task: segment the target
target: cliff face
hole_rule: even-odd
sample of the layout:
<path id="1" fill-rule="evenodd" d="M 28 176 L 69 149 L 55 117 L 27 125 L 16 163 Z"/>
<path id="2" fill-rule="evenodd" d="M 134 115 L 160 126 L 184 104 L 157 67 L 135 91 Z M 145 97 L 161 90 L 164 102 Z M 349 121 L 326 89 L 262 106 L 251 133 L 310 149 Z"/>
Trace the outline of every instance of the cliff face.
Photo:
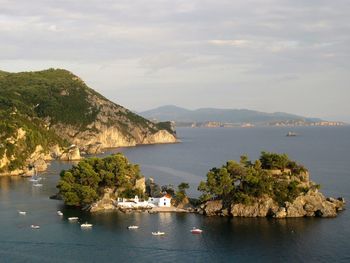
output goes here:
<path id="1" fill-rule="evenodd" d="M 67 125 L 61 122 L 53 124 L 53 127 L 59 135 L 65 138 L 85 150 L 95 144 L 100 144 L 101 148 L 117 147 L 134 146 L 140 144 L 175 143 L 176 139 L 175 135 L 167 130 L 161 129 L 155 124 L 108 100 L 96 93 L 90 90 L 86 90 L 86 99 L 88 103 L 97 113 L 93 121 L 88 124 L 85 129 L 81 130 L 81 127 L 74 125 Z M 68 93 L 64 93 L 64 96 L 68 96 Z"/>
<path id="2" fill-rule="evenodd" d="M 68 160 L 79 159 L 81 150 L 87 153 L 98 153 L 102 148 L 113 147 L 134 146 L 138 144 L 172 143 L 176 142 L 175 133 L 168 124 L 160 123 L 154 123 L 137 115 L 125 108 L 110 101 L 87 86 L 80 78 L 65 70 L 50 70 L 35 72 L 9 73 L 3 72 L 0 76 L 0 141 L 6 143 L 0 143 L 0 174 L 17 174 L 25 172 L 27 164 L 33 164 L 36 160 L 36 147 L 40 145 L 42 153 Z M 17 138 L 19 131 L 23 131 L 23 138 Z M 66 148 L 72 144 L 76 145 L 76 149 Z"/>

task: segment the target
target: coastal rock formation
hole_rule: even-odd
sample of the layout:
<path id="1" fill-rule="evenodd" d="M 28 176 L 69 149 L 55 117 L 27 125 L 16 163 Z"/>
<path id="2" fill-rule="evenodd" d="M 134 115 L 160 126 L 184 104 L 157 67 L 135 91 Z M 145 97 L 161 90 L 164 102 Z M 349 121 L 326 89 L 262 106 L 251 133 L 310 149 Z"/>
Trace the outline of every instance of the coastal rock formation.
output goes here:
<path id="1" fill-rule="evenodd" d="M 211 216 L 218 215 L 222 214 L 223 206 L 222 201 L 220 200 L 217 200 L 213 201 L 209 201 L 203 206 L 202 207 L 203 214 L 207 216 Z"/>
<path id="2" fill-rule="evenodd" d="M 65 161 L 74 161 L 79 160 L 81 159 L 80 152 L 79 148 L 78 147 L 74 145 L 75 146 L 72 146 L 67 149 L 60 155 L 59 159 Z"/>
<path id="3" fill-rule="evenodd" d="M 249 160 L 247 156 L 242 156 L 239 163 L 233 160 L 229 161 L 220 168 L 213 167 L 207 174 L 207 181 L 201 182 L 198 188 L 203 194 L 199 199 L 208 200 L 201 205 L 199 209 L 199 213 L 209 216 L 218 215 L 222 216 L 245 217 L 271 217 L 278 218 L 309 217 L 313 216 L 320 217 L 333 217 L 337 216 L 338 212 L 343 210 L 345 206 L 345 200 L 342 198 L 327 198 L 317 190 L 321 187 L 309 179 L 310 177 L 308 170 L 303 166 L 289 159 L 287 155 L 264 152 L 262 152 L 260 159 L 253 162 Z"/>
<path id="4" fill-rule="evenodd" d="M 89 154 L 99 154 L 103 148 L 135 146 L 139 144 L 176 143 L 175 133 L 170 122 L 154 123 L 107 99 L 89 87 L 78 77 L 68 71 L 60 69 L 51 69 L 37 72 L 31 72 L 11 73 L 0 71 L 0 101 L 7 101 L 0 104 L 0 175 L 18 175 L 26 172 L 26 166 L 40 160 L 37 164 L 40 170 L 46 169 L 43 161 L 49 160 L 48 156 L 65 160 L 80 160 L 80 151 Z M 36 154 L 39 145 L 45 157 Z M 75 144 L 76 148 L 65 150 L 69 144 Z"/>
<path id="5" fill-rule="evenodd" d="M 270 197 L 265 196 L 265 197 L 256 199 L 253 204 L 232 203 L 227 214 L 227 208 L 225 208 L 222 204 L 221 200 L 208 201 L 200 207 L 200 213 L 201 213 L 207 216 L 215 216 L 213 215 L 240 217 L 272 217 L 277 218 L 300 217 L 336 217 L 338 212 L 343 210 L 345 206 L 345 200 L 342 198 L 334 199 L 336 198 L 327 198 L 316 189 L 314 190 L 310 190 L 305 194 L 297 197 L 292 203 L 286 202 L 281 206 Z"/>
<path id="6" fill-rule="evenodd" d="M 329 217 L 335 217 L 340 210 L 341 212 L 344 208 L 345 202 L 342 198 L 337 199 L 331 198 L 327 198 L 321 193 L 317 190 L 310 190 L 304 195 L 297 197 L 292 203 L 286 202 L 285 206 L 286 212 L 286 217 L 299 217 L 308 216 Z"/>
<path id="7" fill-rule="evenodd" d="M 105 188 L 104 191 L 103 197 L 99 200 L 91 205 L 89 209 L 90 212 L 96 212 L 107 211 L 116 210 L 116 206 L 114 204 L 115 200 L 115 196 L 114 193 L 115 189 L 109 188 Z"/>
<path id="8" fill-rule="evenodd" d="M 242 217 L 264 217 L 269 216 L 275 214 L 278 210 L 279 208 L 276 202 L 270 197 L 263 197 L 263 198 L 256 200 L 256 202 L 251 205 L 245 205 L 240 203 L 231 205 L 230 213 L 235 217 L 237 216 Z"/>

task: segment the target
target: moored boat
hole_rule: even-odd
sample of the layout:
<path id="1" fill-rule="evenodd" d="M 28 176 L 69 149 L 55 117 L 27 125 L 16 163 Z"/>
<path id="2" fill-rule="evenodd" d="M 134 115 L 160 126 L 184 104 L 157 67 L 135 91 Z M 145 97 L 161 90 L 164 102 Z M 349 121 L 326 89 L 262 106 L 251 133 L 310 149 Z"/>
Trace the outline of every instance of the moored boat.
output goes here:
<path id="1" fill-rule="evenodd" d="M 132 225 L 127 227 L 129 229 L 138 229 L 139 227 L 140 226 Z"/>
<path id="2" fill-rule="evenodd" d="M 32 223 L 31 228 L 34 229 L 39 229 L 41 227 L 38 225 L 33 225 Z"/>
<path id="3" fill-rule="evenodd" d="M 68 220 L 71 221 L 76 221 L 80 218 L 76 217 L 68 217 Z"/>
<path id="4" fill-rule="evenodd" d="M 62 216 L 63 216 L 63 213 L 61 211 L 57 211 L 57 215 Z"/>
<path id="5" fill-rule="evenodd" d="M 81 228 L 92 228 L 93 225 L 88 223 L 83 223 L 85 224 L 81 224 Z"/>
<path id="6" fill-rule="evenodd" d="M 17 212 L 21 215 L 26 215 L 27 212 L 23 211 L 19 211 Z"/>
<path id="7" fill-rule="evenodd" d="M 158 231 L 156 232 L 152 232 L 152 235 L 156 236 L 160 236 L 165 235 L 165 232 Z"/>
<path id="8" fill-rule="evenodd" d="M 289 131 L 286 135 L 288 137 L 292 137 L 297 136 L 297 133 Z"/>
<path id="9" fill-rule="evenodd" d="M 192 234 L 200 234 L 204 231 L 198 228 L 193 227 L 193 228 L 194 229 L 190 230 Z"/>

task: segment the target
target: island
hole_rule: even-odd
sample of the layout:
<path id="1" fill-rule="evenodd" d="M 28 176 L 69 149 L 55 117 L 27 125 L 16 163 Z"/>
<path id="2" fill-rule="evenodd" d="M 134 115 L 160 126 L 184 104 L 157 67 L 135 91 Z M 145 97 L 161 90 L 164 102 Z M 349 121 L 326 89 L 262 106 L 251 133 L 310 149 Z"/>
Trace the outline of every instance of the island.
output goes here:
<path id="1" fill-rule="evenodd" d="M 128 147 L 143 144 L 173 143 L 177 141 L 175 132 L 170 122 L 154 123 L 111 101 L 86 85 L 84 81 L 69 71 L 62 69 L 49 69 L 44 71 L 12 73 L 0 71 L 0 175 L 32 175 L 35 171 L 42 171 L 46 169 L 48 161 L 53 159 L 68 160 L 80 160 L 83 154 L 97 154 L 105 148 L 116 147 Z"/>
<path id="2" fill-rule="evenodd" d="M 139 165 L 130 163 L 126 157 L 121 153 L 101 158 L 94 157 L 84 159 L 70 169 L 61 171 L 58 186 L 59 192 L 55 197 L 63 200 L 66 205 L 95 212 L 110 210 L 119 210 L 123 212 L 141 211 L 156 212 L 193 212 L 208 216 L 253 217 L 271 217 L 275 218 L 298 217 L 334 217 L 345 208 L 345 200 L 341 198 L 326 198 L 319 190 L 321 186 L 310 180 L 308 170 L 303 166 L 289 159 L 287 155 L 267 152 L 262 152 L 258 160 L 252 161 L 244 154 L 238 162 L 231 160 L 219 168 L 214 167 L 207 174 L 207 179 L 199 184 L 198 189 L 202 194 L 199 199 L 187 197 L 186 191 L 190 186 L 183 181 L 176 190 L 170 185 L 159 186 L 151 179 L 147 179 L 141 174 Z"/>

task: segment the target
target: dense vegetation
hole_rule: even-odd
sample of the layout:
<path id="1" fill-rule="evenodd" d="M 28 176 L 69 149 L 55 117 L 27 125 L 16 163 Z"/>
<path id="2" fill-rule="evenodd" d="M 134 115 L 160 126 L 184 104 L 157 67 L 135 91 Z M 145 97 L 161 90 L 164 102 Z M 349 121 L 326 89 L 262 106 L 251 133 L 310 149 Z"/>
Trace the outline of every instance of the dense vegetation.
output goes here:
<path id="1" fill-rule="evenodd" d="M 57 187 L 66 205 L 73 206 L 83 206 L 88 205 L 94 202 L 103 194 L 106 187 L 115 189 L 119 197 L 125 197 L 130 198 L 136 195 L 143 196 L 141 189 L 135 188 L 135 180 L 142 178 L 139 166 L 129 163 L 128 159 L 123 154 L 119 153 L 103 158 L 88 158 L 81 161 L 70 169 L 60 173 L 60 179 Z"/>
<path id="2" fill-rule="evenodd" d="M 255 199 L 266 195 L 271 197 L 281 205 L 285 202 L 294 200 L 301 192 L 309 190 L 300 184 L 303 180 L 302 173 L 307 171 L 304 167 L 290 160 L 287 155 L 283 154 L 282 155 L 273 153 L 262 152 L 260 159 L 253 162 L 246 156 L 242 156 L 240 162 L 233 161 L 229 161 L 220 168 L 212 168 L 207 175 L 207 180 L 200 183 L 198 190 L 202 192 L 201 200 L 204 201 L 212 199 L 221 199 L 226 203 L 238 203 L 251 204 Z M 273 173 L 273 170 L 280 170 L 280 173 Z"/>
<path id="3" fill-rule="evenodd" d="M 68 144 L 67 142 L 59 137 L 52 131 L 46 129 L 42 121 L 36 118 L 29 118 L 19 113 L 10 114 L 5 111 L 0 111 L 0 158 L 6 154 L 7 159 L 11 160 L 8 166 L 7 169 L 11 171 L 16 169 L 21 168 L 26 159 L 35 151 L 37 145 L 42 145 L 44 152 L 47 152 L 49 148 L 55 144 L 61 145 L 63 146 Z M 20 128 L 25 132 L 24 138 L 17 140 L 17 133 Z M 11 159 L 14 155 L 16 158 Z M 3 169 L 0 168 L 1 173 Z"/>
<path id="4" fill-rule="evenodd" d="M 104 115 L 104 121 L 107 126 L 116 126 L 127 137 L 132 137 L 130 131 L 137 126 L 152 133 L 157 132 L 160 127 L 168 128 L 168 124 L 155 124 L 120 106 L 111 102 L 90 88 L 79 78 L 67 70 L 59 69 L 50 69 L 45 71 L 12 73 L 0 71 L 0 138 L 2 143 L 0 145 L 0 160 L 6 150 L 7 157 L 11 159 L 11 163 L 2 169 L 5 170 L 13 170 L 24 165 L 24 161 L 29 157 L 36 145 L 42 145 L 45 150 L 51 145 L 56 144 L 63 146 L 69 143 L 71 139 L 68 135 L 65 137 L 67 141 L 62 140 L 56 135 L 58 132 L 56 124 L 60 124 L 64 126 L 74 127 L 76 133 L 87 130 L 89 124 L 95 121 L 104 106 L 99 103 L 95 103 L 95 100 L 99 100 L 109 105 L 113 105 L 113 110 L 107 110 L 111 116 Z M 7 139 L 13 137 L 14 139 L 19 128 L 25 129 L 28 137 L 25 142 L 18 142 L 17 145 L 8 143 Z M 88 129 L 93 132 L 93 128 Z"/>

